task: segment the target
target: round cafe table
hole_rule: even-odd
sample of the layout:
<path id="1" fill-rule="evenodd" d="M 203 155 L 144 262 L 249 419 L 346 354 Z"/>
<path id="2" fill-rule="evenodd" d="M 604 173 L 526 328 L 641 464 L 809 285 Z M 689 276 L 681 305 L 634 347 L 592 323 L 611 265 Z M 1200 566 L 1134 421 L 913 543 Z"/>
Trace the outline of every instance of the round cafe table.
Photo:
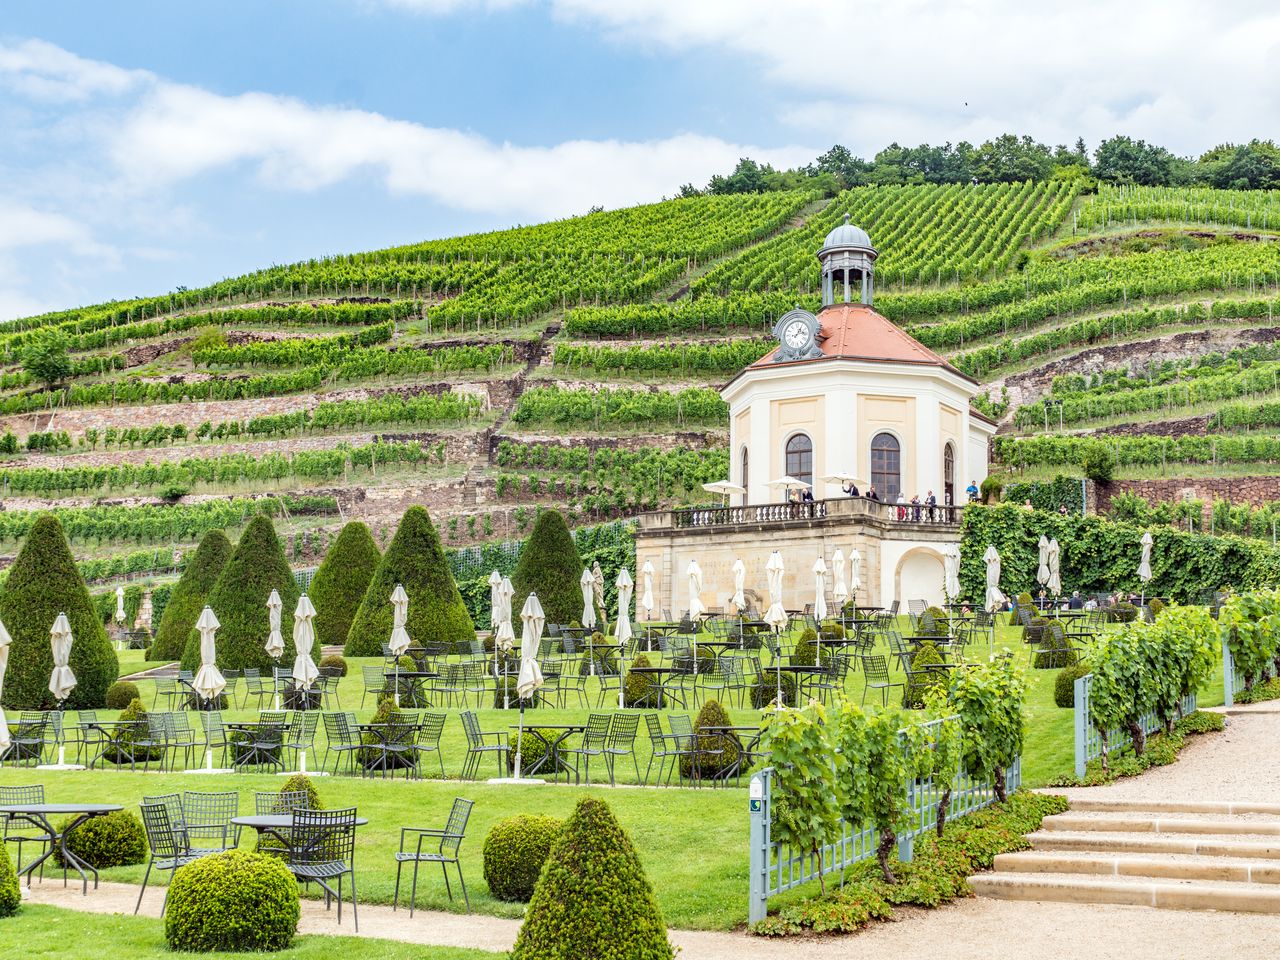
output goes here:
<path id="1" fill-rule="evenodd" d="M 122 810 L 123 806 L 115 804 L 71 803 L 53 804 L 21 804 L 0 806 L 0 816 L 6 824 L 15 821 L 28 823 L 45 833 L 48 843 L 48 850 L 30 863 L 23 866 L 21 873 L 26 874 L 29 888 L 32 875 L 56 851 L 60 851 L 64 862 L 74 868 L 82 879 L 82 894 L 87 895 L 88 887 L 88 873 L 92 873 L 96 890 L 99 880 L 98 871 L 68 848 L 67 840 L 79 827 L 90 819 Z M 73 817 L 61 833 L 53 826 L 52 818 Z"/>

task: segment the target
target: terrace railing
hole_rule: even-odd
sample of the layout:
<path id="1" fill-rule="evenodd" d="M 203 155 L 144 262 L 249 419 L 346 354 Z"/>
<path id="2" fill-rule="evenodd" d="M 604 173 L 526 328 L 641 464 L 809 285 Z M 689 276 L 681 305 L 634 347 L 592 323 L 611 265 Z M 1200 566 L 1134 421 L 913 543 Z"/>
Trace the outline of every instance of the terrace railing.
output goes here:
<path id="1" fill-rule="evenodd" d="M 853 498 L 845 497 L 807 502 L 754 504 L 739 506 L 709 506 L 670 510 L 670 526 L 678 529 L 716 527 L 727 525 L 821 520 L 831 517 L 861 516 L 889 523 L 915 523 L 939 526 L 957 526 L 961 518 L 963 505 L 932 506 L 888 504 L 859 497 Z"/>
<path id="2" fill-rule="evenodd" d="M 776 781 L 775 770 L 770 767 L 753 774 L 749 786 L 749 809 L 750 825 L 749 922 L 755 923 L 766 918 L 769 898 L 825 875 L 842 871 L 860 862 L 875 857 L 879 842 L 879 832 L 872 827 L 851 824 L 841 820 L 833 841 L 823 846 L 818 854 L 799 852 L 771 838 L 773 788 Z M 938 809 L 943 790 L 931 777 L 922 781 L 906 780 L 902 787 L 910 817 L 910 827 L 897 833 L 898 857 L 905 862 L 911 861 L 916 838 L 936 829 Z M 996 798 L 992 781 L 975 779 L 962 770 L 953 783 L 948 812 L 948 821 L 991 805 Z M 1020 786 L 1020 763 L 1018 759 L 1006 773 L 1006 788 L 1011 793 Z M 938 725 L 942 720 L 935 720 L 926 726 Z"/>
<path id="3" fill-rule="evenodd" d="M 1075 680 L 1074 687 L 1075 774 L 1077 778 L 1084 778 L 1089 761 L 1099 758 L 1102 754 L 1103 740 L 1100 732 L 1090 719 L 1089 712 L 1090 692 L 1093 680 L 1092 673 Z M 1106 747 L 1109 756 L 1131 744 L 1131 738 L 1127 730 L 1113 729 L 1107 732 Z M 1143 732 L 1148 735 L 1161 729 L 1164 724 L 1153 710 L 1142 715 L 1140 722 Z M 1181 701 L 1181 711 L 1184 716 L 1197 710 L 1197 695 L 1193 692 Z"/>

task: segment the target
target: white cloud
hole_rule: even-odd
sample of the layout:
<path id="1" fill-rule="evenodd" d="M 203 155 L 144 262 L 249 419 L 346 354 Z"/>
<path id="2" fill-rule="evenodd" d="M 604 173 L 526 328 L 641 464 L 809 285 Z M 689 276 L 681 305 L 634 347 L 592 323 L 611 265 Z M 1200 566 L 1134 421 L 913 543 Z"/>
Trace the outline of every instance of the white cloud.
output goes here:
<path id="1" fill-rule="evenodd" d="M 53 44 L 37 39 L 29 39 L 15 44 L 0 44 L 0 83 L 9 87 L 15 92 L 37 100 L 60 101 L 81 101 L 97 95 L 120 95 L 154 79 L 148 71 L 124 69 L 111 64 L 85 59 Z"/>
<path id="2" fill-rule="evenodd" d="M 527 4 L 530 0 L 382 0 L 386 5 L 411 11 L 417 13 L 424 13 L 434 15 L 451 14 L 462 11 L 473 12 L 477 10 L 500 11 Z"/>
<path id="3" fill-rule="evenodd" d="M 95 240 L 89 227 L 82 222 L 60 213 L 36 209 L 26 204 L 0 197 L 0 252 L 12 251 L 21 248 L 54 245 L 67 249 L 78 255 L 114 259 L 116 253 L 112 248 Z"/>

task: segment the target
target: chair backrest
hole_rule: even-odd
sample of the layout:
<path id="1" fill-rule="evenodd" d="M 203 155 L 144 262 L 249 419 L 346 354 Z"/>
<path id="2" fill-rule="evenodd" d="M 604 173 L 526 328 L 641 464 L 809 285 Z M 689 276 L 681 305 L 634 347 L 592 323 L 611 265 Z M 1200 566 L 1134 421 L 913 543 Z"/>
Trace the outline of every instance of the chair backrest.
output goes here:
<path id="1" fill-rule="evenodd" d="M 12 805 L 45 804 L 45 790 L 43 785 L 28 785 L 26 786 L 0 786 L 0 805 Z"/>
<path id="2" fill-rule="evenodd" d="M 571 656 L 576 655 L 577 651 L 577 644 L 575 640 L 566 634 L 561 637 L 561 643 L 564 654 Z"/>
<path id="3" fill-rule="evenodd" d="M 481 733 L 477 718 L 474 712 L 468 710 L 461 713 L 461 718 L 465 734 L 469 747 L 479 746 L 482 742 Z"/>
<path id="4" fill-rule="evenodd" d="M 279 792 L 255 792 L 255 813 L 260 816 L 275 815 L 282 815 L 309 808 L 310 804 L 309 796 L 306 791 L 283 791 Z"/>
<path id="5" fill-rule="evenodd" d="M 383 689 L 386 682 L 384 674 L 383 667 L 378 665 L 364 665 L 362 668 L 362 674 L 365 692 L 377 692 Z"/>
<path id="6" fill-rule="evenodd" d="M 154 859 L 173 859 L 186 855 L 189 850 L 189 843 L 180 824 L 175 824 L 171 816 L 171 805 L 166 802 L 144 802 L 139 806 L 151 853 Z"/>
<path id="7" fill-rule="evenodd" d="M 287 858 L 291 866 L 301 866 L 340 863 L 350 866 L 354 858 L 356 807 L 334 810 L 314 810 L 295 808 Z"/>
<path id="8" fill-rule="evenodd" d="M 440 853 L 456 856 L 461 843 L 465 836 L 465 831 L 473 805 L 473 801 L 455 797 L 440 843 Z"/>
<path id="9" fill-rule="evenodd" d="M 182 807 L 187 828 L 214 827 L 231 827 L 231 819 L 239 815 L 239 792 L 203 792 L 185 791 L 182 797 Z"/>
<path id="10" fill-rule="evenodd" d="M 889 678 L 886 660 L 883 655 L 865 655 L 861 658 L 864 674 L 868 682 L 881 683 L 887 683 Z"/>
<path id="11" fill-rule="evenodd" d="M 264 710 L 259 712 L 258 719 L 260 723 L 285 725 L 287 721 L 287 711 L 268 711 Z"/>
<path id="12" fill-rule="evenodd" d="M 687 715 L 668 715 L 668 722 L 672 735 L 676 738 L 678 747 L 682 749 L 690 749 L 693 745 L 694 733 L 691 720 Z"/>
<path id="13" fill-rule="evenodd" d="M 196 737 L 187 714 L 183 713 L 172 712 L 165 714 L 166 734 L 172 742 L 183 744 L 192 744 L 196 742 Z"/>
<path id="14" fill-rule="evenodd" d="M 287 739 L 292 744 L 310 748 L 313 744 L 320 719 L 319 712 L 298 710 L 294 712 L 292 720 L 289 725 Z"/>
<path id="15" fill-rule="evenodd" d="M 347 714 L 340 712 L 328 712 L 323 715 L 327 739 L 330 743 L 336 745 L 349 745 L 355 742 L 355 737 L 349 725 Z"/>
<path id="16" fill-rule="evenodd" d="M 156 677 L 154 682 L 157 693 L 162 694 L 176 692 L 177 688 L 177 678 Z"/>
<path id="17" fill-rule="evenodd" d="M 613 715 L 609 728 L 608 742 L 609 748 L 621 748 L 633 745 L 637 733 L 639 722 L 639 715 L 632 713 L 618 713 Z"/>
<path id="18" fill-rule="evenodd" d="M 663 744 L 665 737 L 659 716 L 655 713 L 646 713 L 645 720 L 650 739 L 655 751 L 663 749 Z"/>
<path id="19" fill-rule="evenodd" d="M 437 747 L 446 721 L 446 714 L 428 713 L 423 715 L 422 719 L 417 728 L 416 742 L 418 746 Z"/>
<path id="20" fill-rule="evenodd" d="M 146 714 L 146 720 L 149 734 L 151 739 L 156 740 L 163 741 L 167 740 L 169 727 L 165 713 L 157 712 L 150 712 Z"/>
<path id="21" fill-rule="evenodd" d="M 201 716 L 204 727 L 206 743 L 211 746 L 216 745 L 222 745 L 226 743 L 226 732 L 223 723 L 221 711 L 202 711 Z"/>
<path id="22" fill-rule="evenodd" d="M 611 719 L 609 714 L 590 713 L 584 733 L 582 744 L 584 748 L 593 749 L 601 749 L 605 744 L 609 731 Z"/>

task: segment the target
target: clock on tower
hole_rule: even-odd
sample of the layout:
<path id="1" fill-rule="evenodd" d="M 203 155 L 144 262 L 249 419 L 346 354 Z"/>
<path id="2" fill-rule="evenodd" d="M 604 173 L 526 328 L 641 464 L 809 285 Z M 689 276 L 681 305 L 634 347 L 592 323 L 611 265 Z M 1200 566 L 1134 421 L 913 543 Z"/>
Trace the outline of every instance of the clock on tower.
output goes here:
<path id="1" fill-rule="evenodd" d="M 774 335 L 779 339 L 780 347 L 773 358 L 775 362 L 784 362 L 820 358 L 823 354 L 816 340 L 821 325 L 816 316 L 808 311 L 797 308 L 782 316 L 774 326 Z"/>

